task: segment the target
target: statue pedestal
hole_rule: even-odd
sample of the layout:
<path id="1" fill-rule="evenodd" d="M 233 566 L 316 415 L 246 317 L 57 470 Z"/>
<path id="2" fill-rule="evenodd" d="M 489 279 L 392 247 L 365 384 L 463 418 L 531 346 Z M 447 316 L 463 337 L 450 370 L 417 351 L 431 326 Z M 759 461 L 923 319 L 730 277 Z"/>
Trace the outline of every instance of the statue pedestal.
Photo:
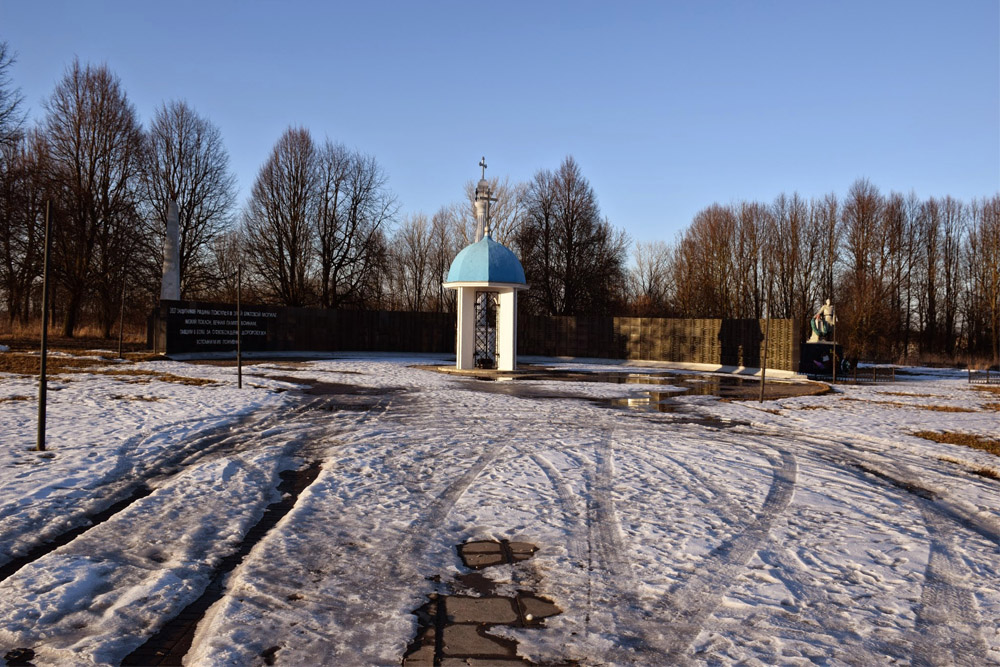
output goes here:
<path id="1" fill-rule="evenodd" d="M 821 341 L 819 342 L 806 342 L 801 344 L 801 351 L 799 372 L 804 374 L 831 375 L 834 350 L 838 364 L 843 360 L 843 347 L 829 341 Z"/>

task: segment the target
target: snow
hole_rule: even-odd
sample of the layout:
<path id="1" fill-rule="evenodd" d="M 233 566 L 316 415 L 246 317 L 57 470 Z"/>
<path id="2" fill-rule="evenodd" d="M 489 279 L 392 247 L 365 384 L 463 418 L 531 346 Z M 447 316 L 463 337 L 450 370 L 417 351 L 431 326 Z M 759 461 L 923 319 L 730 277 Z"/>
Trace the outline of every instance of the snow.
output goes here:
<path id="1" fill-rule="evenodd" d="M 0 567 L 144 488 L 151 491 L 59 548 L 30 561 L 0 583 L 0 650 L 32 646 L 39 664 L 116 664 L 203 592 L 220 560 L 234 551 L 276 496 L 278 472 L 320 460 L 323 469 L 292 509 L 229 576 L 223 596 L 200 622 L 187 664 L 251 664 L 272 646 L 279 664 L 398 664 L 417 628 L 412 612 L 463 569 L 454 547 L 467 540 L 506 539 L 530 542 L 540 549 L 528 562 L 484 570 L 506 595 L 522 589 L 551 598 L 563 611 L 539 628 L 503 630 L 526 659 L 551 663 L 574 660 L 586 665 L 703 662 L 715 664 L 900 663 L 979 664 L 1000 662 L 1000 482 L 973 473 L 974 468 L 1000 469 L 995 455 L 912 436 L 921 429 L 998 435 L 997 396 L 972 389 L 961 372 L 911 368 L 893 384 L 839 386 L 830 394 L 756 403 L 677 394 L 680 411 L 663 413 L 611 407 L 610 400 L 670 389 L 660 385 L 525 380 L 488 382 L 427 371 L 414 365 L 449 363 L 440 356 L 339 354 L 336 359 L 267 362 L 244 368 L 244 390 L 235 387 L 235 368 L 170 361 L 126 365 L 144 375 L 74 373 L 55 378 L 49 388 L 47 454 L 33 452 L 36 403 L 34 379 L 0 375 L 0 547 Z M 580 372 L 664 373 L 665 369 L 548 359 L 549 365 Z M 292 392 L 298 381 L 331 383 L 310 395 Z M 166 380 L 172 376 L 216 381 L 196 386 Z M 926 406 L 966 409 L 947 413 Z"/>

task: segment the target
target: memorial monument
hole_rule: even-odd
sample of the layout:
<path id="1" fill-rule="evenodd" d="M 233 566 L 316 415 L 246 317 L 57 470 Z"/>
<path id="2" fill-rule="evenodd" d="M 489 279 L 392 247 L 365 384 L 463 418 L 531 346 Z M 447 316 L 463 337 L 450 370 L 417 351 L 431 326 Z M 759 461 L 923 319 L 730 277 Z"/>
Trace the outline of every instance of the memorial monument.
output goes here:
<path id="1" fill-rule="evenodd" d="M 836 318 L 834 309 L 829 298 L 825 303 L 814 316 L 810 323 L 811 335 L 807 342 L 812 343 L 834 340 L 833 329 L 836 323 Z"/>
<path id="2" fill-rule="evenodd" d="M 482 176 L 476 188 L 475 208 L 477 220 L 476 241 L 459 252 L 451 264 L 444 287 L 457 290 L 456 357 L 456 368 L 463 371 L 478 368 L 512 371 L 516 369 L 517 339 L 517 292 L 527 288 L 523 267 L 514 252 L 492 239 L 490 225 L 490 204 L 493 200 L 485 175 L 486 163 L 484 157 L 479 164 L 482 169 Z"/>
<path id="3" fill-rule="evenodd" d="M 170 200 L 167 206 L 166 234 L 164 243 L 161 290 L 160 301 L 180 301 L 180 258 L 179 235 L 179 211 L 176 201 Z"/>
<path id="4" fill-rule="evenodd" d="M 810 336 L 802 345 L 799 371 L 803 373 L 821 375 L 834 375 L 836 371 L 833 365 L 843 359 L 843 350 L 836 342 L 836 314 L 830 298 L 824 303 L 809 321 Z"/>

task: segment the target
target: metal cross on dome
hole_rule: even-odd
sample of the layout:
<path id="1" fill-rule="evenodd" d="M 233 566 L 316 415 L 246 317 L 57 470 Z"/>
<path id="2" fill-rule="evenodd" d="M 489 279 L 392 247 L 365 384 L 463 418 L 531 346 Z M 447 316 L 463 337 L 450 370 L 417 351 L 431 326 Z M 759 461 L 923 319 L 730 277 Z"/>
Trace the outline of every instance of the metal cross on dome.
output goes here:
<path id="1" fill-rule="evenodd" d="M 483 156 L 479 164 L 482 168 L 482 179 L 485 179 L 485 170 L 487 167 L 486 160 L 485 162 L 485 157 Z"/>

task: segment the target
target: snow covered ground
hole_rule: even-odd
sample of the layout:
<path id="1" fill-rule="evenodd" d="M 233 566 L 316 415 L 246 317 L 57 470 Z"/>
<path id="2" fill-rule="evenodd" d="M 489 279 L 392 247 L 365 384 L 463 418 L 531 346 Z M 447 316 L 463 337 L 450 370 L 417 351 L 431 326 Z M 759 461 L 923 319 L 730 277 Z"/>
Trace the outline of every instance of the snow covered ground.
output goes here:
<path id="1" fill-rule="evenodd" d="M 226 592 L 199 624 L 187 664 L 263 664 L 265 650 L 279 664 L 399 664 L 417 628 L 413 611 L 463 569 L 454 546 L 472 539 L 529 541 L 540 549 L 529 562 L 484 570 L 505 590 L 528 589 L 552 599 L 564 611 L 538 628 L 505 630 L 522 656 L 541 663 L 622 664 L 1000 664 L 1000 483 L 974 471 L 1000 468 L 995 455 L 912 436 L 921 429 L 998 436 L 997 395 L 974 390 L 960 373 L 915 370 L 892 385 L 838 386 L 835 393 L 760 403 L 678 395 L 673 413 L 614 408 L 609 399 L 641 395 L 650 385 L 543 381 L 487 382 L 417 369 L 413 364 L 446 363 L 444 357 L 340 355 L 332 361 L 262 363 L 245 369 L 243 390 L 236 389 L 234 368 L 160 361 L 122 366 L 140 374 L 74 373 L 55 378 L 49 393 L 49 454 L 29 451 L 35 440 L 35 381 L 0 375 L 0 568 L 120 501 L 124 508 L 54 551 L 32 558 L 0 582 L 0 652 L 29 646 L 37 664 L 116 664 L 202 593 L 220 561 L 235 550 L 277 495 L 278 472 L 321 460 L 321 474 L 227 580 Z M 582 370 L 643 370 L 558 362 L 552 366 Z M 287 390 L 318 382 L 311 395 Z M 181 377 L 215 382 L 182 384 Z"/>

